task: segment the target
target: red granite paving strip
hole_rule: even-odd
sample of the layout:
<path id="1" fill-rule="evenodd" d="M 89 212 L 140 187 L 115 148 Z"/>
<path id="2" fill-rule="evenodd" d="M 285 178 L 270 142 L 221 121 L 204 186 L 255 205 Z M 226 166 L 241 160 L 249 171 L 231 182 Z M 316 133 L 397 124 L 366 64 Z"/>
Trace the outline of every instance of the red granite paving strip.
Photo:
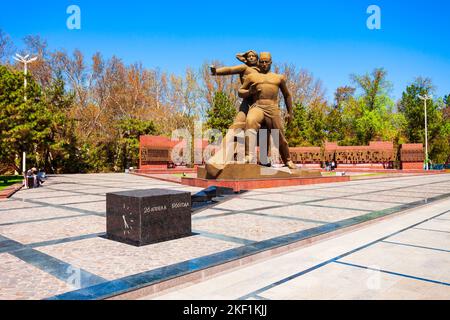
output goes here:
<path id="1" fill-rule="evenodd" d="M 191 173 L 195 173 L 197 172 L 197 168 L 181 168 L 167 169 L 163 168 L 159 169 L 157 168 L 153 168 L 155 169 L 138 169 L 133 171 L 132 173 L 134 173 L 138 175 L 141 174 L 172 174 Z"/>
<path id="2" fill-rule="evenodd" d="M 160 174 L 162 173 L 157 174 L 153 173 L 154 174 L 146 173 L 138 173 L 134 172 L 131 174 L 138 176 L 146 177 L 147 178 L 151 178 L 167 182 L 180 183 L 181 183 L 181 178 L 179 177 L 174 176 L 170 176 L 167 174 Z"/>
<path id="3" fill-rule="evenodd" d="M 249 190 L 280 187 L 291 186 L 305 185 L 329 183 L 342 182 L 348 182 L 351 178 L 348 176 L 339 177 L 333 176 L 331 177 L 305 178 L 292 178 L 270 179 L 244 180 L 211 180 L 195 178 L 181 178 L 181 184 L 196 187 L 206 188 L 210 186 L 226 187 L 231 188 L 236 192 L 240 192 L 242 190 Z"/>
<path id="4" fill-rule="evenodd" d="M 18 183 L 13 185 L 12 185 L 0 191 L 0 200 L 3 200 L 8 198 L 18 191 L 23 187 L 22 183 Z"/>
<path id="5" fill-rule="evenodd" d="M 409 173 L 424 174 L 431 175 L 442 174 L 446 173 L 445 170 L 431 170 L 427 171 L 422 169 L 405 169 L 401 170 L 393 169 L 380 169 L 374 168 L 354 167 L 356 168 L 341 166 L 338 165 L 338 168 L 334 171 L 341 172 L 348 172 L 371 173 L 388 173 L 411 174 Z M 325 170 L 321 170 L 321 172 L 328 172 Z"/>

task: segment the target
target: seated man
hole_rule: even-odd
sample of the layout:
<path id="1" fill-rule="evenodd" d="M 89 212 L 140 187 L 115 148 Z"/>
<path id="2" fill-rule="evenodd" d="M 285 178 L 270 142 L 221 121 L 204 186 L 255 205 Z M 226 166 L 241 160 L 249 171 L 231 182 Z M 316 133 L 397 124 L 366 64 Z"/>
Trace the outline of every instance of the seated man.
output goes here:
<path id="1" fill-rule="evenodd" d="M 290 169 L 297 169 L 297 166 L 291 161 L 288 144 L 283 131 L 283 125 L 281 117 L 281 111 L 278 104 L 278 96 L 280 89 L 283 94 L 288 113 L 287 121 L 289 122 L 293 119 L 292 98 L 287 86 L 285 76 L 270 72 L 272 61 L 270 53 L 261 53 L 259 63 L 260 73 L 254 73 L 248 75 L 239 91 L 239 96 L 245 99 L 252 97 L 255 102 L 251 107 L 247 115 L 246 124 L 246 134 L 252 142 L 256 141 L 258 131 L 264 122 L 268 129 L 275 129 L 279 130 L 279 149 L 282 160 Z M 256 163 L 255 147 L 250 146 L 246 148 L 246 154 L 247 162 L 252 163 Z"/>
<path id="2" fill-rule="evenodd" d="M 40 187 L 40 180 L 38 176 L 38 170 L 36 168 L 32 168 L 33 185 L 33 188 L 37 188 Z"/>

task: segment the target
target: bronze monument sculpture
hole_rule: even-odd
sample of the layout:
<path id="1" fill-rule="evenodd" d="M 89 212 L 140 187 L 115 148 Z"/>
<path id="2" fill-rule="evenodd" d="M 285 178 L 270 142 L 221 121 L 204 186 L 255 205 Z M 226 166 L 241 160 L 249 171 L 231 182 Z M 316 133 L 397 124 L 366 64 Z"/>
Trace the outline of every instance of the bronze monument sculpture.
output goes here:
<path id="1" fill-rule="evenodd" d="M 220 149 L 207 162 L 208 171 L 212 175 L 216 175 L 223 169 L 226 164 L 230 162 L 237 148 L 236 144 L 234 142 L 227 145 L 226 142 L 234 139 L 234 131 L 245 130 L 247 113 L 249 109 L 249 106 L 253 104 L 253 97 L 250 97 L 244 98 L 240 106 L 239 110 L 230 127 L 227 135 L 224 140 Z M 255 50 L 250 50 L 244 53 L 239 53 L 235 56 L 238 60 L 245 63 L 237 66 L 216 68 L 213 64 L 210 68 L 212 75 L 216 76 L 239 75 L 240 77 L 241 84 L 243 84 L 246 77 L 251 74 L 259 72 L 258 59 L 259 61 L 258 55 Z"/>
<path id="2" fill-rule="evenodd" d="M 239 74 L 242 85 L 239 91 L 239 95 L 243 100 L 237 115 L 221 146 L 214 156 L 207 160 L 205 168 L 199 170 L 198 177 L 219 178 L 258 178 L 262 175 L 271 175 L 278 177 L 304 176 L 313 175 L 313 173 L 298 169 L 291 159 L 287 141 L 284 135 L 283 123 L 278 102 L 278 97 L 280 90 L 283 95 L 285 104 L 288 112 L 286 119 L 289 123 L 292 118 L 292 98 L 287 86 L 287 81 L 285 76 L 270 72 L 272 61 L 270 53 L 266 52 L 261 53 L 258 61 L 258 56 L 255 51 L 251 50 L 243 54 L 238 54 L 237 58 L 245 64 L 233 67 L 217 68 L 211 65 L 211 74 L 221 76 L 226 75 Z M 264 167 L 257 164 L 256 143 L 259 131 L 263 126 L 273 132 L 278 131 L 279 151 L 282 160 L 289 172 L 272 168 L 263 169 Z M 234 140 L 237 136 L 236 131 L 245 136 L 245 157 L 239 162 L 234 161 L 237 145 Z"/>
<path id="3" fill-rule="evenodd" d="M 297 169 L 297 166 L 291 161 L 288 144 L 284 134 L 283 124 L 281 116 L 281 111 L 278 104 L 278 94 L 281 89 L 288 112 L 287 121 L 290 122 L 292 118 L 292 98 L 287 86 L 285 76 L 270 72 L 272 61 L 271 55 L 267 51 L 260 54 L 259 66 L 261 73 L 250 74 L 245 80 L 239 91 L 239 96 L 243 98 L 253 97 L 254 104 L 250 106 L 247 116 L 245 130 L 250 140 L 256 141 L 257 132 L 264 121 L 268 129 L 274 129 L 279 131 L 279 149 L 282 160 L 289 169 Z M 246 148 L 246 162 L 251 163 L 256 163 L 255 148 Z"/>

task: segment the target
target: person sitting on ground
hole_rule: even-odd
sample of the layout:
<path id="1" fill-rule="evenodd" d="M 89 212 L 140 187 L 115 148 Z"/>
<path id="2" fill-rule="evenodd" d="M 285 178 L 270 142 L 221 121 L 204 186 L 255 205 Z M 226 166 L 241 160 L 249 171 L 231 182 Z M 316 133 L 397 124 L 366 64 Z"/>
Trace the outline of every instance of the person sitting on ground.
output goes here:
<path id="1" fill-rule="evenodd" d="M 41 183 L 41 179 L 39 178 L 38 171 L 34 166 L 31 170 L 32 170 L 33 182 L 33 188 L 37 188 L 40 187 Z"/>
<path id="2" fill-rule="evenodd" d="M 30 181 L 33 176 L 33 173 L 31 169 L 30 169 L 26 171 L 25 176 L 25 187 L 30 188 L 34 187 L 33 186 Z"/>
<path id="3" fill-rule="evenodd" d="M 46 174 L 44 170 L 43 169 L 39 169 L 38 174 L 37 172 L 37 177 L 39 181 L 40 184 L 43 184 L 45 182 L 46 178 Z"/>

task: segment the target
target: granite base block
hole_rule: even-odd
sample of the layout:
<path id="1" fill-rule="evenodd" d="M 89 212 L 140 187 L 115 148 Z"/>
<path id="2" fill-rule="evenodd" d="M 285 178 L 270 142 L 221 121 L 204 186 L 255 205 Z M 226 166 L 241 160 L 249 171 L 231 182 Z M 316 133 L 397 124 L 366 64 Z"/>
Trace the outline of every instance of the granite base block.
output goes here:
<path id="1" fill-rule="evenodd" d="M 191 194 L 188 192 L 160 189 L 151 189 L 147 190 L 139 190 L 111 193 L 106 193 L 106 208 L 107 238 L 113 240 L 137 246 L 146 245 L 175 239 L 189 236 L 192 234 L 191 211 Z"/>

